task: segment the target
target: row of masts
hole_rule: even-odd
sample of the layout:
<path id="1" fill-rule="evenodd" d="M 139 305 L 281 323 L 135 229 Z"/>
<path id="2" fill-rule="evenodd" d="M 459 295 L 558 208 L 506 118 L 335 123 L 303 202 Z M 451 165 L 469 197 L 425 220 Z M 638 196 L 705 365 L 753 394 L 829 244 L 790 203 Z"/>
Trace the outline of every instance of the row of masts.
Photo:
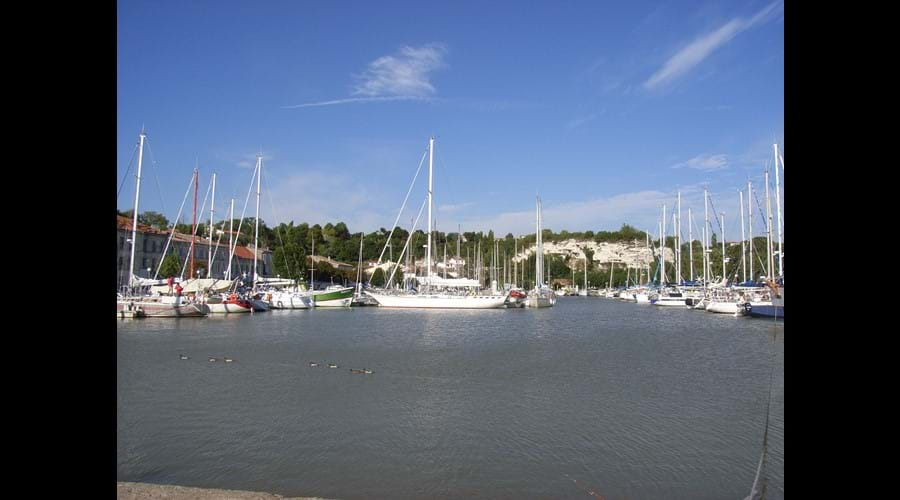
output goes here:
<path id="1" fill-rule="evenodd" d="M 147 136 L 143 129 L 139 136 L 137 169 L 136 177 L 134 207 L 128 279 L 129 289 L 134 281 L 134 267 L 139 209 L 140 189 L 142 170 L 143 149 Z M 189 270 L 189 277 L 195 277 L 195 242 L 198 225 L 197 220 L 197 202 L 199 182 L 199 168 L 195 167 L 189 189 L 194 188 L 191 242 L 189 247 L 187 261 L 190 265 Z M 260 208 L 262 155 L 258 154 L 254 174 L 257 183 L 256 190 L 256 214 L 254 237 L 253 281 L 255 290 L 257 271 L 259 224 L 259 212 Z M 216 178 L 217 174 L 213 172 L 211 180 L 212 197 L 210 207 L 210 218 L 208 240 L 207 278 L 212 277 L 214 227 Z M 229 231 L 229 263 L 226 269 L 225 280 L 231 280 L 232 266 L 237 241 L 233 238 L 234 202 L 233 197 L 230 204 Z M 172 231 L 163 251 L 163 257 L 167 256 L 168 248 L 175 233 L 174 226 Z M 161 258 L 154 277 L 158 275 L 163 260 Z M 174 224 L 179 220 L 181 215 L 180 210 Z M 215 245 L 218 250 L 218 240 Z"/>
<path id="2" fill-rule="evenodd" d="M 774 143 L 775 199 L 777 214 L 773 214 L 770 192 L 770 173 L 767 165 L 764 173 L 766 213 L 765 211 L 767 260 L 764 270 L 766 279 L 783 278 L 783 216 L 781 206 L 781 178 L 780 171 L 784 169 L 783 156 L 778 153 L 778 145 Z M 742 282 L 753 281 L 757 278 L 754 272 L 753 215 L 753 206 L 754 194 L 752 181 L 748 180 L 746 210 L 749 241 L 745 234 L 744 201 L 743 190 L 739 191 L 741 230 L 741 264 Z M 710 220 L 709 207 L 711 201 L 708 189 L 704 188 L 704 224 L 701 230 L 703 281 L 708 284 L 713 278 L 713 266 L 711 260 L 712 247 L 711 238 L 713 232 Z M 684 281 L 682 255 L 681 192 L 677 193 L 676 212 L 671 213 L 674 232 L 675 281 L 680 284 Z M 667 204 L 662 206 L 662 216 L 658 226 L 660 257 L 660 284 L 666 286 L 667 280 L 665 252 L 667 236 Z M 727 278 L 727 266 L 725 226 L 725 213 L 720 213 L 717 222 L 721 239 L 722 261 L 722 280 Z M 693 211 L 688 207 L 688 215 L 689 281 L 694 282 L 693 229 Z M 773 235 L 775 224 L 772 216 L 777 215 L 777 235 Z M 775 255 L 777 255 L 777 273 L 775 273 L 776 265 Z M 776 236 L 778 249 L 774 249 Z"/>

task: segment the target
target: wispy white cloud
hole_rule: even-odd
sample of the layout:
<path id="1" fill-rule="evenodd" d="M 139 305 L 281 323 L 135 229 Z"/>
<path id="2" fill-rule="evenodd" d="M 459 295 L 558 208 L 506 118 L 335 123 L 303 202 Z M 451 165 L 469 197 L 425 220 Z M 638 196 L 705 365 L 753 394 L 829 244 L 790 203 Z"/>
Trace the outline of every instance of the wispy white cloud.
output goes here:
<path id="1" fill-rule="evenodd" d="M 290 109 L 367 102 L 376 102 L 410 100 L 427 101 L 432 100 L 437 90 L 431 81 L 431 74 L 436 70 L 446 66 L 445 59 L 448 49 L 444 44 L 433 43 L 418 47 L 403 46 L 394 54 L 380 57 L 369 63 L 363 73 L 353 76 L 358 80 L 351 93 L 352 97 L 296 105 L 284 106 L 283 109 Z"/>
<path id="2" fill-rule="evenodd" d="M 710 154 L 701 154 L 687 161 L 675 164 L 670 167 L 674 169 L 679 168 L 691 168 L 708 172 L 720 170 L 728 168 L 728 160 L 726 154 L 718 154 L 714 155 Z"/>
<path id="3" fill-rule="evenodd" d="M 713 32 L 701 36 L 693 41 L 669 58 L 664 65 L 643 84 L 645 89 L 652 90 L 668 83 L 684 75 L 699 64 L 717 49 L 731 40 L 740 33 L 768 19 L 774 12 L 784 6 L 779 2 L 774 2 L 761 10 L 750 19 L 736 18 L 728 22 Z"/>
<path id="4" fill-rule="evenodd" d="M 430 73 L 445 66 L 444 57 L 447 52 L 446 46 L 442 44 L 430 44 L 417 48 L 406 46 L 401 48 L 396 54 L 381 57 L 370 63 L 364 73 L 356 78 L 360 80 L 352 94 L 370 97 L 379 96 L 417 96 L 422 97 L 435 94 L 436 90 L 430 80 Z"/>
<path id="5" fill-rule="evenodd" d="M 384 96 L 382 97 L 365 97 L 341 99 L 287 106 L 283 106 L 282 109 L 289 109 L 309 107 L 313 107 L 362 102 L 398 101 L 405 100 L 430 100 L 426 97 L 412 96 Z"/>

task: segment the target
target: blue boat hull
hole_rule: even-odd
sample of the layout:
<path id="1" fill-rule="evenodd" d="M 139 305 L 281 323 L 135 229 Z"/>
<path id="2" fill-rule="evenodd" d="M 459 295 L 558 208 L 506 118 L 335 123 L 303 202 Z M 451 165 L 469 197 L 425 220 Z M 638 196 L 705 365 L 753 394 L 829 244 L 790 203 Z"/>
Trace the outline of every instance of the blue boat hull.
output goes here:
<path id="1" fill-rule="evenodd" d="M 748 306 L 748 311 L 751 316 L 758 317 L 774 317 L 784 319 L 784 307 L 782 306 L 767 305 L 763 306 Z"/>

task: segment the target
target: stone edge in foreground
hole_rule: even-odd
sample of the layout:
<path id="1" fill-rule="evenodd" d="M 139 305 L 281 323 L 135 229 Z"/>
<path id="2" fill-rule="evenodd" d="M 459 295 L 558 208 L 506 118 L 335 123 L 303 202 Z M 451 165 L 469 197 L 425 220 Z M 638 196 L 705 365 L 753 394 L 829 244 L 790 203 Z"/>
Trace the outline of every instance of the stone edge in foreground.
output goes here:
<path id="1" fill-rule="evenodd" d="M 284 497 L 280 495 L 261 492 L 201 488 L 170 485 L 161 485 L 145 483 L 117 482 L 117 500 L 159 500 L 163 499 L 170 500 L 234 500 L 323 500 L 316 497 Z"/>

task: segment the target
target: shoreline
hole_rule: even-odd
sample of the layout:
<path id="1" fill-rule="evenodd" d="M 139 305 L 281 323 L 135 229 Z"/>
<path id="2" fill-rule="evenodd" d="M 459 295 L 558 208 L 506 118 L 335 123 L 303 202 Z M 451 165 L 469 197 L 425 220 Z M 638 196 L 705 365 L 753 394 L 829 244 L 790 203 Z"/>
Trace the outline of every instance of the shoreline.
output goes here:
<path id="1" fill-rule="evenodd" d="M 190 500 L 194 499 L 205 500 L 325 500 L 318 497 L 284 497 L 277 494 L 239 490 L 231 490 L 145 483 L 127 482 L 116 482 L 117 500 L 155 500 L 159 499 L 174 500 Z"/>

